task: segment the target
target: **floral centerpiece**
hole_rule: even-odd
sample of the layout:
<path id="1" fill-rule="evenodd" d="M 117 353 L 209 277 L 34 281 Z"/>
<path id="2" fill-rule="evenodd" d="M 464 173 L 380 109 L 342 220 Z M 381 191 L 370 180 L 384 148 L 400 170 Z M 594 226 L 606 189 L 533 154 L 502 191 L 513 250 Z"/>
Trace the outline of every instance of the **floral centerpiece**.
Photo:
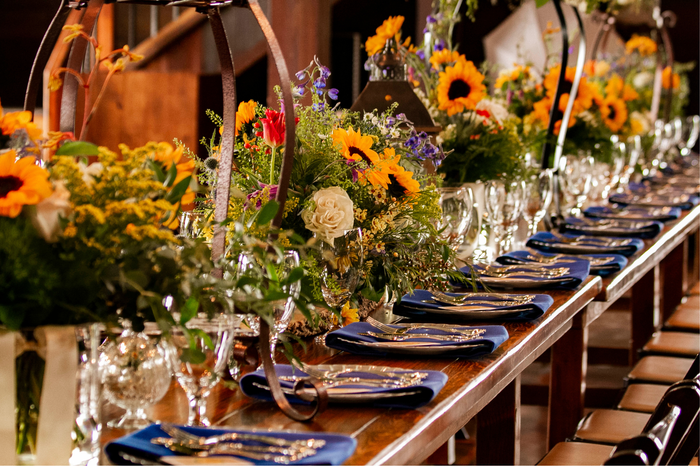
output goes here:
<path id="1" fill-rule="evenodd" d="M 439 160 L 442 152 L 430 143 L 426 135 L 418 133 L 402 114 L 394 115 L 393 107 L 381 114 L 352 112 L 331 106 L 329 100 L 337 99 L 337 90 L 327 88 L 330 70 L 317 62 L 296 74 L 299 81 L 294 90 L 297 101 L 293 109 L 298 122 L 294 145 L 295 159 L 282 225 L 297 238 L 314 239 L 331 245 L 350 228 L 362 228 L 363 257 L 362 276 L 355 295 L 359 301 L 379 301 L 387 289 L 400 296 L 416 288 L 439 287 L 446 283 L 446 272 L 452 270 L 452 255 L 448 246 L 438 238 L 434 223 L 440 212 L 434 178 L 424 174 L 421 164 L 423 159 Z M 249 101 L 240 103 L 236 117 L 235 167 L 233 171 L 229 218 L 240 220 L 250 234 L 263 239 L 269 234 L 268 227 L 257 225 L 253 222 L 273 201 L 280 168 L 280 153 L 290 145 L 284 138 L 284 109 L 275 110 Z M 306 273 L 302 284 L 318 302 L 322 302 L 321 281 L 322 270 L 317 257 L 309 256 L 303 263 Z M 206 143 L 210 156 L 200 164 L 199 183 L 214 187 L 219 147 L 216 133 Z M 205 213 L 213 211 L 213 201 L 206 198 L 199 209 Z M 348 304 L 344 311 L 344 320 L 358 320 Z M 290 237 L 283 233 L 278 240 L 289 247 Z M 320 327 L 326 326 L 334 319 L 325 314 Z M 299 99 L 310 94 L 311 105 L 303 105 Z M 221 126 L 221 120 L 214 115 L 214 122 Z"/>
<path id="2" fill-rule="evenodd" d="M 509 179 L 521 175 L 524 149 L 517 135 L 517 118 L 505 108 L 504 101 L 489 96 L 485 75 L 470 61 L 456 51 L 452 43 L 451 36 L 456 17 L 449 14 L 458 2 L 439 2 L 436 14 L 428 16 L 424 44 L 413 53 L 407 54 L 416 94 L 420 97 L 436 123 L 443 129 L 436 139 L 448 156 L 437 169 L 447 185 L 460 185 L 464 183 L 499 178 Z M 394 34 L 401 35 L 397 29 Z M 373 52 L 366 46 L 368 53 Z M 372 37 L 366 43 L 371 44 Z"/>

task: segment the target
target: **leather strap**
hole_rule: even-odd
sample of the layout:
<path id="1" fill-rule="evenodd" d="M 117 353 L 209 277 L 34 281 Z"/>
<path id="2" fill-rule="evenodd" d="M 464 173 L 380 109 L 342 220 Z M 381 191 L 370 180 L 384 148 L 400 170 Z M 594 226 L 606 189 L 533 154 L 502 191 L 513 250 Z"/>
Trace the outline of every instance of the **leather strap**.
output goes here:
<path id="1" fill-rule="evenodd" d="M 318 413 L 326 409 L 328 401 L 328 395 L 326 389 L 320 381 L 311 377 L 297 382 L 294 387 L 295 396 L 312 403 L 312 412 L 304 414 L 300 412 L 291 406 L 281 388 L 270 354 L 270 339 L 269 341 L 270 329 L 268 323 L 261 318 L 260 323 L 259 354 L 260 354 L 271 394 L 279 407 L 286 415 L 294 420 L 303 422 L 309 421 Z M 306 382 L 311 383 L 316 394 L 312 396 L 307 396 L 300 393 Z"/>
<path id="2" fill-rule="evenodd" d="M 62 91 L 62 96 L 60 112 L 60 130 L 64 132 L 74 132 L 76 124 L 76 114 L 77 98 L 79 83 L 76 78 L 69 73 L 65 73 Z M 88 45 L 88 41 L 82 37 L 77 37 L 73 42 L 66 67 L 78 73 L 80 73 Z M 93 30 L 103 4 L 103 0 L 90 0 L 80 22 L 83 27 L 83 31 L 87 34 L 91 34 Z M 86 135 L 75 135 L 80 138 L 84 138 Z M 87 119 L 87 114 L 82 117 Z"/>
<path id="3" fill-rule="evenodd" d="M 72 9 L 69 5 L 69 0 L 63 0 L 60 5 L 43 38 L 32 66 L 28 84 L 25 95 L 24 110 L 34 113 L 36 105 L 37 95 L 43 81 L 43 71 L 45 68 L 64 25 Z"/>

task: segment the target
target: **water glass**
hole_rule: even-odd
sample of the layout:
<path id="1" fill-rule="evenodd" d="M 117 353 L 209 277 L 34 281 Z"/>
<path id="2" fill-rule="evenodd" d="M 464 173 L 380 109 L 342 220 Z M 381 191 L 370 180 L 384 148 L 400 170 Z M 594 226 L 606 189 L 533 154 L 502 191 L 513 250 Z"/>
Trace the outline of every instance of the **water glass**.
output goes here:
<path id="1" fill-rule="evenodd" d="M 486 183 L 486 206 L 489 216 L 489 220 L 495 239 L 497 251 L 495 255 L 499 255 L 510 250 L 512 243 L 513 236 L 518 227 L 518 222 L 523 209 L 525 193 L 525 183 L 521 180 L 512 181 L 505 183 L 497 180 L 493 180 Z"/>
<path id="2" fill-rule="evenodd" d="M 588 198 L 592 185 L 592 176 L 594 161 L 593 157 L 584 152 L 577 155 L 566 155 L 561 157 L 559 163 L 560 185 L 565 208 L 571 215 L 576 216 L 581 214 L 581 208 Z"/>
<path id="3" fill-rule="evenodd" d="M 322 248 L 322 256 L 320 264 L 322 269 L 321 276 L 321 289 L 324 300 L 331 307 L 339 309 L 349 300 L 358 285 L 361 274 L 363 259 L 362 232 L 360 228 L 345 231 L 344 235 L 335 239 L 333 246 L 323 241 Z"/>
<path id="4" fill-rule="evenodd" d="M 206 398 L 221 379 L 228 363 L 235 329 L 240 324 L 240 319 L 237 315 L 219 314 L 210 318 L 205 315 L 200 314 L 182 326 L 173 327 L 169 337 L 163 341 L 167 343 L 168 356 L 179 383 L 185 392 L 189 402 L 188 426 L 209 426 L 210 422 L 206 413 Z"/>
<path id="5" fill-rule="evenodd" d="M 624 192 L 629 184 L 636 169 L 637 165 L 643 152 L 642 144 L 640 135 L 636 135 L 627 141 L 627 152 L 628 156 L 626 160 L 620 175 L 618 185 L 616 191 L 620 193 Z"/>
<path id="6" fill-rule="evenodd" d="M 528 229 L 527 236 L 529 237 L 537 233 L 539 223 L 544 219 L 552 199 L 553 189 L 553 177 L 551 169 L 546 169 L 537 174 L 531 176 L 525 180 L 524 195 L 523 216 L 528 224 Z"/>
<path id="7" fill-rule="evenodd" d="M 696 115 L 686 117 L 686 119 L 681 121 L 682 127 L 680 141 L 678 144 L 682 156 L 688 156 L 695 145 L 700 134 L 700 116 Z"/>
<path id="8" fill-rule="evenodd" d="M 442 218 L 438 220 L 437 228 L 441 233 L 441 238 L 448 242 L 449 246 L 456 251 L 464 242 L 472 220 L 473 196 L 471 189 L 463 187 L 444 187 L 437 189 L 439 196 L 439 203 L 442 213 Z"/>

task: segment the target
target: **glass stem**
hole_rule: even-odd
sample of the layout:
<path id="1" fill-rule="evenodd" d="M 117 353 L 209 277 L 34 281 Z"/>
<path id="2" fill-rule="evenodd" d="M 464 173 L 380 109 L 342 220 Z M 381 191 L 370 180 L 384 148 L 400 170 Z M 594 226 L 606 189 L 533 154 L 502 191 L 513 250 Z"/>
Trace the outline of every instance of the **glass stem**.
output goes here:
<path id="1" fill-rule="evenodd" d="M 209 426 L 210 422 L 206 416 L 206 398 L 199 396 L 193 396 L 189 398 L 189 407 L 188 426 Z"/>

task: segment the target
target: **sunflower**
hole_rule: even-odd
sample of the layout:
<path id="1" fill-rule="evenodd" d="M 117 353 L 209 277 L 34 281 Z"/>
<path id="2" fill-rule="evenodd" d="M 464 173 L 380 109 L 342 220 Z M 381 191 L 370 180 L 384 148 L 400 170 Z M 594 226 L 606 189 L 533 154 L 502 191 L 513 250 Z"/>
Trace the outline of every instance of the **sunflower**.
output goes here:
<path id="1" fill-rule="evenodd" d="M 605 76 L 610 69 L 610 64 L 605 61 L 590 60 L 585 63 L 584 68 L 584 72 L 587 76 L 594 77 L 601 77 Z"/>
<path id="2" fill-rule="evenodd" d="M 622 92 L 624 87 L 624 83 L 621 77 L 617 74 L 613 74 L 613 75 L 608 81 L 605 87 L 605 92 L 606 96 L 610 96 L 619 97 Z"/>
<path id="3" fill-rule="evenodd" d="M 437 88 L 438 101 L 440 110 L 446 110 L 448 115 L 451 116 L 466 109 L 474 109 L 476 105 L 484 96 L 485 86 L 482 84 L 485 77 L 479 72 L 471 61 L 460 59 L 451 67 L 447 67 L 444 72 L 440 72 L 439 77 L 439 84 Z"/>
<path id="4" fill-rule="evenodd" d="M 657 45 L 655 41 L 648 37 L 644 36 L 640 36 L 633 34 L 631 39 L 625 44 L 626 54 L 632 54 L 636 50 L 643 56 L 648 56 L 656 53 L 657 49 Z"/>
<path id="5" fill-rule="evenodd" d="M 25 129 L 28 135 L 32 140 L 36 140 L 40 138 L 42 134 L 42 130 L 32 121 L 32 113 L 29 111 L 23 111 L 4 113 L 3 110 L 2 105 L 0 105 L 0 130 L 3 135 L 12 135 L 17 129 Z"/>
<path id="6" fill-rule="evenodd" d="M 586 77 L 582 77 L 579 83 L 578 91 L 574 103 L 572 110 L 572 116 L 575 116 L 591 107 L 595 93 L 595 88 L 588 82 Z M 575 75 L 575 67 L 566 67 L 564 86 L 559 104 L 559 109 L 562 113 L 565 111 L 572 88 Z M 558 65 L 551 68 L 544 80 L 544 85 L 548 98 L 553 99 L 555 95 L 561 67 L 562 66 Z"/>
<path id="7" fill-rule="evenodd" d="M 368 38 L 365 45 L 365 49 L 370 56 L 374 55 L 382 50 L 387 40 L 396 36 L 397 43 L 400 42 L 399 32 L 404 21 L 404 16 L 396 16 L 394 17 L 390 17 L 382 23 L 383 24 L 376 29 L 376 35 Z"/>
<path id="8" fill-rule="evenodd" d="M 17 155 L 13 149 L 0 156 L 0 215 L 13 218 L 19 215 L 24 205 L 35 205 L 52 194 L 52 187 L 48 180 L 49 174 L 46 170 L 36 165 L 35 157 L 26 157 L 16 160 Z"/>
<path id="9" fill-rule="evenodd" d="M 438 70 L 440 65 L 457 62 L 462 56 L 456 51 L 451 51 L 447 49 L 442 49 L 442 50 L 434 52 L 431 56 L 429 60 L 433 69 Z"/>
<path id="10" fill-rule="evenodd" d="M 678 89 L 680 86 L 680 76 L 677 74 L 672 72 L 672 69 L 669 67 L 665 67 L 662 73 L 662 85 L 664 89 L 668 89 L 672 87 L 674 89 Z"/>
<path id="11" fill-rule="evenodd" d="M 615 133 L 619 131 L 627 120 L 628 114 L 627 106 L 623 100 L 616 96 L 609 96 L 605 98 L 601 107 L 600 106 L 601 115 L 605 124 L 611 131 Z"/>
<path id="12" fill-rule="evenodd" d="M 341 128 L 334 130 L 331 136 L 341 154 L 345 159 L 358 162 L 363 161 L 367 164 L 367 169 L 361 171 L 358 175 L 361 183 L 365 183 L 368 181 L 374 186 L 381 186 L 387 190 L 390 182 L 389 177 L 387 172 L 383 170 L 383 165 L 378 154 L 371 147 L 374 141 L 370 135 L 363 136 L 359 129 L 356 133 L 352 127 L 347 130 Z"/>
<path id="13" fill-rule="evenodd" d="M 399 198 L 407 194 L 415 193 L 420 190 L 420 186 L 418 182 L 413 179 L 413 172 L 407 171 L 399 165 L 400 155 L 396 155 L 394 148 L 386 148 L 382 156 L 383 160 L 380 163 L 382 173 L 386 173 L 390 181 L 388 188 L 389 194 L 394 197 Z"/>
<path id="14" fill-rule="evenodd" d="M 532 113 L 528 115 L 528 119 L 539 126 L 543 128 L 548 127 L 552 101 L 550 98 L 545 96 L 539 101 L 533 104 L 534 109 Z M 554 132 L 557 136 L 560 131 L 562 114 L 560 113 L 559 118 L 555 123 Z M 571 128 L 575 124 L 576 120 L 573 115 L 569 118 L 568 128 Z M 564 109 L 568 98 L 568 93 L 564 96 L 562 96 L 562 101 L 564 101 Z M 560 100 L 560 109 L 562 106 Z"/>
<path id="15" fill-rule="evenodd" d="M 256 117 L 256 112 L 257 104 L 254 100 L 250 100 L 246 102 L 240 102 L 236 114 L 236 127 L 235 134 L 238 135 L 243 125 L 252 122 Z"/>
<path id="16" fill-rule="evenodd" d="M 174 164 L 176 168 L 177 172 L 173 187 L 186 178 L 193 175 L 195 165 L 193 160 L 183 156 L 184 146 L 179 146 L 174 151 L 170 144 L 166 142 L 162 142 L 157 144 L 154 155 L 155 161 L 162 163 L 166 171 Z M 181 204 L 185 205 L 193 203 L 196 195 L 189 187 L 181 199 Z"/>

